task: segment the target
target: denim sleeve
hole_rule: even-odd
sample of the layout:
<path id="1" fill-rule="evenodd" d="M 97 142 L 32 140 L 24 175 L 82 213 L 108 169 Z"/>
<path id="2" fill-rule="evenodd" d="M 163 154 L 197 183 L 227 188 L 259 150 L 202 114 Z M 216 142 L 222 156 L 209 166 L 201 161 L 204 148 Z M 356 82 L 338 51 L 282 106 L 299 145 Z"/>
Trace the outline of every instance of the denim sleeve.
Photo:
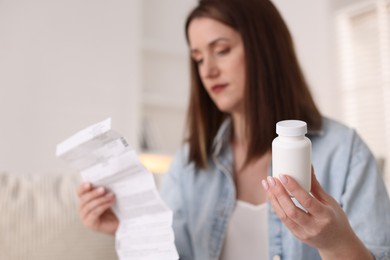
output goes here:
<path id="1" fill-rule="evenodd" d="M 376 258 L 381 260 L 390 259 L 390 200 L 383 179 L 378 170 L 375 158 L 367 146 L 358 135 L 355 131 L 351 149 L 351 154 L 348 174 L 344 191 L 341 202 L 344 210 L 348 216 L 352 227 L 358 236 Z"/>
<path id="2" fill-rule="evenodd" d="M 183 193 L 184 187 L 182 186 L 183 180 L 183 174 L 185 174 L 185 165 L 187 164 L 183 150 L 182 149 L 175 157 L 171 165 L 169 170 L 165 176 L 162 185 L 160 193 L 162 198 L 170 209 L 173 211 L 173 222 L 172 224 L 175 236 L 175 244 L 179 254 L 181 260 L 194 259 L 193 254 L 188 227 L 188 210 L 186 209 L 185 194 Z"/>

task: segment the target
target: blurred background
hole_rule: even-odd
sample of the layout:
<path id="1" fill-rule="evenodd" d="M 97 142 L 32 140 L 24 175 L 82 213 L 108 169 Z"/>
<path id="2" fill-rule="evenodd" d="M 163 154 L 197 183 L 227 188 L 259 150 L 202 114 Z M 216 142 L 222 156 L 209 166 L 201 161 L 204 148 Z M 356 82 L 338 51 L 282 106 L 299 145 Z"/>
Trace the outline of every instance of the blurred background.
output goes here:
<path id="1" fill-rule="evenodd" d="M 54 156 L 56 144 L 83 128 L 109 117 L 113 118 L 113 127 L 124 135 L 132 146 L 142 153 L 171 156 L 181 145 L 188 94 L 188 54 L 184 36 L 184 20 L 187 13 L 195 5 L 196 0 L 114 0 L 110 1 L 94 0 L 41 0 L 37 1 L 19 0 L 0 0 L 0 170 L 16 174 L 68 172 L 70 168 Z M 389 182 L 390 114 L 390 2 L 383 0 L 273 0 L 283 15 L 293 35 L 301 64 L 318 105 L 323 113 L 357 129 L 372 149 L 384 168 L 384 178 Z"/>

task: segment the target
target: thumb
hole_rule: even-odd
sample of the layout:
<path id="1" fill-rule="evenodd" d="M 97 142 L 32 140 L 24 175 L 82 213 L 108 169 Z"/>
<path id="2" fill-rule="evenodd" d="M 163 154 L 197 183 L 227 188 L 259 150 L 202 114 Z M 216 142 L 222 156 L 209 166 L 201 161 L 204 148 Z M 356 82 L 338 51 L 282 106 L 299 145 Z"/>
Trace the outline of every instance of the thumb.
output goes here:
<path id="1" fill-rule="evenodd" d="M 318 181 L 315 175 L 313 167 L 311 167 L 311 191 L 312 195 L 320 201 L 324 203 L 329 202 L 329 198 L 330 196 L 322 187 Z"/>

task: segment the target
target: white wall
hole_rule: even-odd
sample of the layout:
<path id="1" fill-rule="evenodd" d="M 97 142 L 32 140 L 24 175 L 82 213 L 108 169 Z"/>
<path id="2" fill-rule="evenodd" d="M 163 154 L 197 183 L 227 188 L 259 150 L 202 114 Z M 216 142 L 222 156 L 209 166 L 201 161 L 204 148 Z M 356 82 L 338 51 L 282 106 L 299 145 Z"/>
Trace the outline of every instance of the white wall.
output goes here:
<path id="1" fill-rule="evenodd" d="M 333 11 L 337 11 L 337 10 L 358 4 L 370 2 L 373 2 L 373 0 L 331 0 L 331 8 Z"/>
<path id="2" fill-rule="evenodd" d="M 56 144 L 82 128 L 111 116 L 114 127 L 128 137 L 130 143 L 135 144 L 138 130 L 138 100 L 139 68 L 138 63 L 139 37 L 139 1 L 69 0 L 65 1 L 49 0 L 32 1 L 26 0 L 1 0 L 0 6 L 0 171 L 4 170 L 17 173 L 54 172 L 69 170 L 66 166 L 54 156 Z"/>

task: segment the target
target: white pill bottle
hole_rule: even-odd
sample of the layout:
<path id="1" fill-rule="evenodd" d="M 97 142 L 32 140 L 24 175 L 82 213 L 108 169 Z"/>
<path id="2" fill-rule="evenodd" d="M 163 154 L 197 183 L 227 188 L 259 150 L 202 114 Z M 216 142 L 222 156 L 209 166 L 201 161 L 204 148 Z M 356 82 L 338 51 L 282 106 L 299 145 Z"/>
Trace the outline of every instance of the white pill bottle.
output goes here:
<path id="1" fill-rule="evenodd" d="M 272 141 L 272 171 L 273 177 L 279 177 L 280 174 L 288 175 L 295 179 L 307 192 L 310 192 L 311 186 L 311 142 L 305 135 L 307 132 L 307 126 L 306 122 L 298 120 L 286 120 L 276 123 L 276 133 L 279 135 Z"/>

